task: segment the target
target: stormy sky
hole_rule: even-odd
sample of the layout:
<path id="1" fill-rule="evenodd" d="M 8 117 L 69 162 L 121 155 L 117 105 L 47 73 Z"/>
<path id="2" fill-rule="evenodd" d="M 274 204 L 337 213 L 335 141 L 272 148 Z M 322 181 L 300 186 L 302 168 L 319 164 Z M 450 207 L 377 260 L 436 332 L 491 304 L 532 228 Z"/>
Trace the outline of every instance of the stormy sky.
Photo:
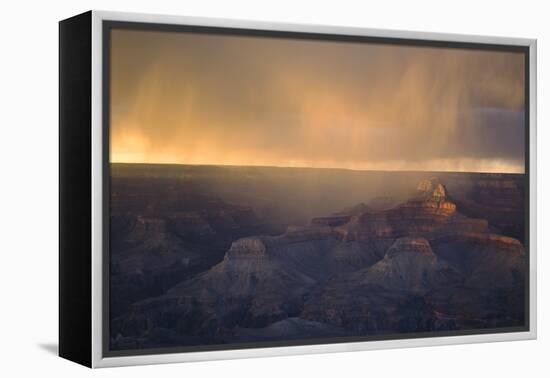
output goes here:
<path id="1" fill-rule="evenodd" d="M 524 56 L 519 53 L 291 39 L 142 31 L 113 30 L 111 57 L 111 162 L 128 162 L 328 167 L 356 169 L 503 172 L 524 172 Z"/>

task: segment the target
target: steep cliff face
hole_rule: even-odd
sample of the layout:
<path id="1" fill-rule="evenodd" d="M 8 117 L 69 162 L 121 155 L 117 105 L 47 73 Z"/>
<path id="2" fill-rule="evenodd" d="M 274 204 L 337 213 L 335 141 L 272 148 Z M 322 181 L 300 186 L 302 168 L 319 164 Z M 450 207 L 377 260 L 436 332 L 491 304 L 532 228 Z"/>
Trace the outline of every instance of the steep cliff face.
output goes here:
<path id="1" fill-rule="evenodd" d="M 400 330 L 406 328 L 410 331 L 419 331 L 431 328 L 432 308 L 422 297 L 435 288 L 457 285 L 462 282 L 462 276 L 460 272 L 451 267 L 434 253 L 427 238 L 398 238 L 387 251 L 383 259 L 371 266 L 360 270 L 348 276 L 333 280 L 305 303 L 301 316 L 307 319 L 321 321 L 332 325 L 369 333 L 377 333 L 387 329 Z"/>
<path id="2" fill-rule="evenodd" d="M 425 199 L 432 199 L 436 201 L 440 200 L 444 200 L 446 196 L 446 190 L 442 182 L 436 177 L 419 181 L 416 188 L 418 192 L 416 196 L 422 197 Z"/>
<path id="3" fill-rule="evenodd" d="M 463 214 L 475 218 L 484 218 L 502 234 L 511 236 L 523 242 L 525 238 L 525 205 L 526 201 L 525 194 L 526 190 L 524 178 L 520 177 L 492 174 L 474 176 L 476 180 L 470 180 L 465 183 L 455 179 L 448 184 L 453 189 L 453 200 L 458 206 Z"/>
<path id="4" fill-rule="evenodd" d="M 343 240 L 367 240 L 373 238 L 396 238 L 421 235 L 431 232 L 448 221 L 456 212 L 456 204 L 447 200 L 446 193 L 444 186 L 431 180 L 424 180 L 419 183 L 417 192 L 411 200 L 386 210 L 375 212 L 365 212 L 352 217 L 348 223 L 337 227 L 336 231 Z"/>
<path id="5" fill-rule="evenodd" d="M 283 302 L 290 294 L 287 290 L 291 287 L 298 291 L 294 294 L 299 295 L 315 282 L 313 278 L 297 269 L 292 262 L 287 262 L 277 257 L 278 251 L 269 249 L 260 237 L 241 239 L 233 243 L 231 247 L 226 254 L 223 261 L 195 279 L 176 286 L 168 291 L 168 296 L 178 296 L 182 293 L 193 292 L 200 292 L 206 297 L 214 298 L 223 295 L 225 299 L 236 299 L 256 296 L 277 294 Z"/>
<path id="6" fill-rule="evenodd" d="M 518 240 L 504 236 L 492 234 L 468 233 L 462 233 L 455 235 L 451 235 L 432 240 L 432 244 L 435 251 L 452 266 L 464 272 L 466 278 L 464 284 L 469 287 L 486 288 L 510 288 L 523 286 L 526 266 L 526 254 L 523 246 Z"/>
<path id="7" fill-rule="evenodd" d="M 435 287 L 458 282 L 460 278 L 458 272 L 451 268 L 434 254 L 428 241 L 424 238 L 400 238 L 389 248 L 382 260 L 370 267 L 355 274 L 353 278 L 367 285 L 379 285 L 387 290 L 408 291 L 418 294 L 423 294 Z"/>
<path id="8" fill-rule="evenodd" d="M 203 208 L 197 209 L 197 204 L 180 201 L 178 197 L 171 199 L 172 211 L 164 209 L 165 205 L 153 203 L 146 205 L 149 194 L 147 193 L 127 201 L 135 204 L 122 203 L 115 207 L 110 219 L 111 227 L 110 237 L 111 247 L 111 296 L 113 298 L 110 312 L 116 316 L 130 310 L 130 304 L 143 299 L 161 295 L 173 286 L 182 281 L 182 277 L 190 277 L 209 268 L 221 260 L 233 240 L 245 234 L 255 233 L 263 230 L 262 223 L 250 208 L 232 205 L 219 201 L 197 197 L 196 201 L 202 201 Z"/>
<path id="9" fill-rule="evenodd" d="M 126 215 L 124 216 L 112 216 L 111 221 L 114 226 L 119 228 L 116 233 L 117 237 L 111 240 L 111 244 L 119 252 L 111 255 L 110 264 L 111 296 L 116 299 L 111 306 L 111 313 L 117 315 L 128 310 L 130 304 L 141 299 L 159 295 L 179 281 L 182 274 L 193 271 L 200 261 L 198 253 L 170 231 L 167 220 L 151 217 Z"/>

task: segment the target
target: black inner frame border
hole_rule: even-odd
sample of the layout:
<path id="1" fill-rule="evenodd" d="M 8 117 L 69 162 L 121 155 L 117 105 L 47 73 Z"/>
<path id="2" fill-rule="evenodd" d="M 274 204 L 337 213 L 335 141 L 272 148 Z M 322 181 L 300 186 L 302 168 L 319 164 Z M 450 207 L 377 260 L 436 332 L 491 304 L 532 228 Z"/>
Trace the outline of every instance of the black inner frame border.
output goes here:
<path id="1" fill-rule="evenodd" d="M 102 25 L 102 180 L 102 229 L 103 233 L 102 248 L 103 261 L 102 266 L 102 357 L 116 357 L 231 350 L 315 345 L 427 338 L 521 332 L 528 332 L 530 328 L 530 217 L 530 97 L 530 46 L 466 42 L 440 41 L 421 39 L 331 34 L 308 32 L 282 31 L 238 28 L 155 23 L 107 20 L 103 20 Z M 120 350 L 110 350 L 110 218 L 110 90 L 111 74 L 110 70 L 111 30 L 122 30 L 206 34 L 268 38 L 277 38 L 393 45 L 402 46 L 463 49 L 520 53 L 524 55 L 524 123 L 525 131 L 524 162 L 525 240 L 524 245 L 527 256 L 527 269 L 525 277 L 525 292 L 524 325 L 515 327 L 491 328 L 449 331 L 414 332 L 408 333 L 307 339 L 189 346 Z"/>

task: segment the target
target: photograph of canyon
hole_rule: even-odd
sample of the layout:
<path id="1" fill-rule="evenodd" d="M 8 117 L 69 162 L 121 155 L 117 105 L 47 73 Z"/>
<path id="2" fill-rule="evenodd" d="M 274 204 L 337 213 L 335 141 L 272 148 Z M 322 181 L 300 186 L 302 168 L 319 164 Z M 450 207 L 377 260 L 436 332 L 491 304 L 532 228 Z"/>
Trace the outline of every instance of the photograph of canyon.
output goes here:
<path id="1" fill-rule="evenodd" d="M 528 229 L 525 110 L 525 53 L 502 48 L 419 46 L 379 41 L 324 40 L 314 38 L 192 31 L 163 31 L 113 28 L 110 35 L 109 167 L 110 171 L 108 278 L 109 350 L 124 353 L 169 348 L 183 351 L 261 346 L 272 346 L 513 331 L 526 327 L 528 291 Z"/>

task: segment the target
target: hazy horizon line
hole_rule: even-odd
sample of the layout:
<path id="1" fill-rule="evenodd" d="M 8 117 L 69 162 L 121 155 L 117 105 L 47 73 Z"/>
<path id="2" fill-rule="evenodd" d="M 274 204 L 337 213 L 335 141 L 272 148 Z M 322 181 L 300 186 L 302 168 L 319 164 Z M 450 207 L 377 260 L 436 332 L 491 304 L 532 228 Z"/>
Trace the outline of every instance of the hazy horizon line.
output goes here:
<path id="1" fill-rule="evenodd" d="M 133 162 L 111 161 L 108 164 L 140 165 L 155 165 L 186 166 L 209 167 L 232 167 L 255 168 L 263 168 L 308 169 L 331 170 L 342 170 L 358 172 L 399 172 L 422 173 L 460 173 L 493 174 L 524 175 L 527 174 L 524 172 L 481 171 L 442 170 L 432 170 L 386 169 L 363 169 L 339 167 L 323 167 L 301 166 L 290 166 L 268 165 L 260 165 L 248 164 L 244 165 L 230 164 L 224 164 L 202 163 L 196 164 L 190 163 L 168 162 Z"/>

